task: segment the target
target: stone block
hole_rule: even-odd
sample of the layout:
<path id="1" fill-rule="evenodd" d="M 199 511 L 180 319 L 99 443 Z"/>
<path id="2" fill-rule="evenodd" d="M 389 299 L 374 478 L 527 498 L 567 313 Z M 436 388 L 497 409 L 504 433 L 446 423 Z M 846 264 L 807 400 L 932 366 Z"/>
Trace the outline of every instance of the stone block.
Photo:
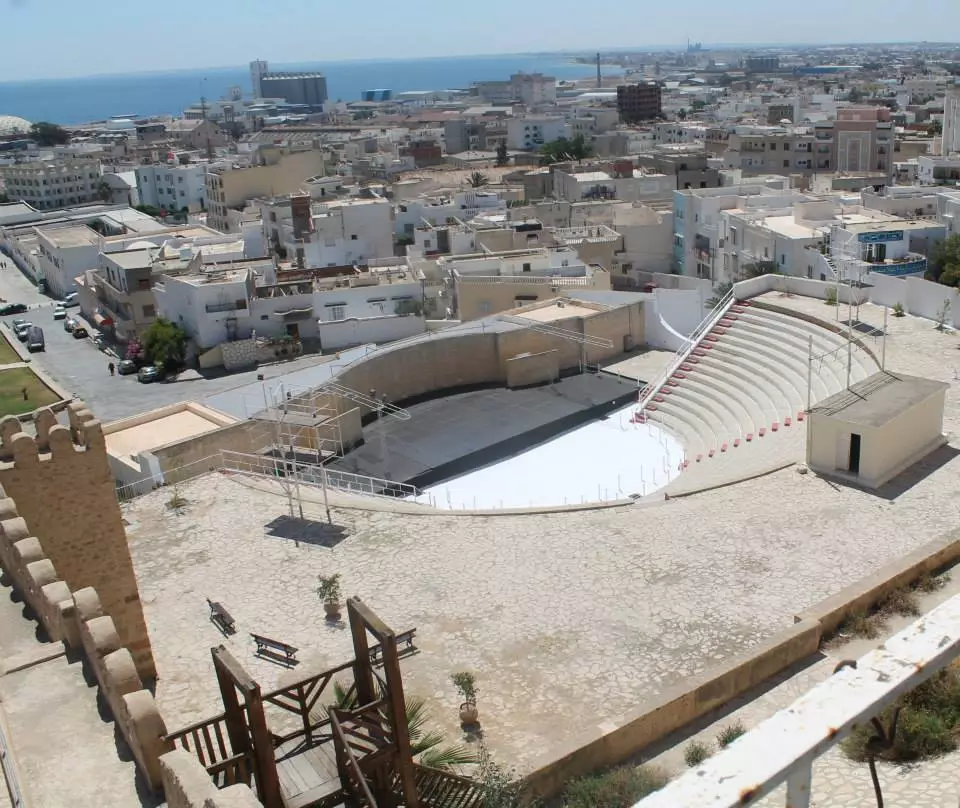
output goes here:
<path id="1" fill-rule="evenodd" d="M 125 715 L 124 734 L 137 762 L 139 768 L 145 779 L 153 790 L 158 790 L 163 786 L 160 758 L 173 750 L 173 744 L 165 739 L 167 729 L 152 694 L 144 689 L 122 696 L 123 710 Z M 207 782 L 213 784 L 208 775 Z"/>
<path id="2" fill-rule="evenodd" d="M 203 808 L 207 800 L 215 797 L 216 789 L 209 775 L 195 756 L 181 749 L 177 749 L 166 753 L 159 758 L 159 763 L 164 794 L 168 808 Z"/>
<path id="3" fill-rule="evenodd" d="M 85 587 L 74 592 L 73 597 L 78 621 L 85 622 L 103 615 L 103 611 L 97 591 L 92 587 Z"/>
<path id="4" fill-rule="evenodd" d="M 41 604 L 42 608 L 37 611 L 52 641 L 57 641 L 64 639 L 65 633 L 61 617 L 60 604 L 67 603 L 72 604 L 72 594 L 66 582 L 57 581 L 41 587 Z"/>

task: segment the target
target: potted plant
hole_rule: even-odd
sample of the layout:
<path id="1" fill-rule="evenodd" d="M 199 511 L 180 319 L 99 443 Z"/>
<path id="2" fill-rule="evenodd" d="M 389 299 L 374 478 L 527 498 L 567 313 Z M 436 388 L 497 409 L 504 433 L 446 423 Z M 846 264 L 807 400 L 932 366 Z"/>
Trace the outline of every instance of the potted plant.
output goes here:
<path id="1" fill-rule="evenodd" d="M 327 619 L 332 621 L 340 619 L 341 613 L 341 606 L 340 602 L 341 592 L 341 575 L 339 573 L 329 576 L 318 576 L 318 585 L 316 591 L 318 596 L 323 602 Z"/>
<path id="2" fill-rule="evenodd" d="M 451 679 L 462 699 L 459 711 L 461 726 L 470 726 L 478 723 L 479 715 L 476 703 L 476 687 L 474 674 L 468 672 L 460 672 L 452 674 Z"/>

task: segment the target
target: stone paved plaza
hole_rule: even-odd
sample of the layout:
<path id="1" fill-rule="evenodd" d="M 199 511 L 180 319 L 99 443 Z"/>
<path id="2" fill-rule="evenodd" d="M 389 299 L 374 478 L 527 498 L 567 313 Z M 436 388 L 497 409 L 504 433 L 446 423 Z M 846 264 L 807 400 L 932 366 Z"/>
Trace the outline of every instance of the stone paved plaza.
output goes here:
<path id="1" fill-rule="evenodd" d="M 429 698 L 437 722 L 455 734 L 457 701 L 448 676 L 461 668 L 476 672 L 485 738 L 500 758 L 522 769 L 533 767 L 579 728 L 608 723 L 665 687 L 752 645 L 790 624 L 794 613 L 957 525 L 960 500 L 953 495 L 960 461 L 951 461 L 891 502 L 789 469 L 736 486 L 662 504 L 586 512 L 495 517 L 418 515 L 334 509 L 334 520 L 348 535 L 332 549 L 267 534 L 286 514 L 286 499 L 216 473 L 180 487 L 190 504 L 178 515 L 167 508 L 170 491 L 158 491 L 126 507 L 132 551 L 159 670 L 158 700 L 171 726 L 191 722 L 218 709 L 208 648 L 223 640 L 208 619 L 205 597 L 221 601 L 238 621 L 238 634 L 227 642 L 265 687 L 349 658 L 349 639 L 345 631 L 326 626 L 314 590 L 316 574 L 342 573 L 347 594 L 359 594 L 397 630 L 416 626 L 421 654 L 404 662 L 407 691 Z M 294 674 L 253 658 L 250 630 L 299 646 L 304 663 Z M 323 508 L 308 503 L 307 515 L 320 520 Z"/>

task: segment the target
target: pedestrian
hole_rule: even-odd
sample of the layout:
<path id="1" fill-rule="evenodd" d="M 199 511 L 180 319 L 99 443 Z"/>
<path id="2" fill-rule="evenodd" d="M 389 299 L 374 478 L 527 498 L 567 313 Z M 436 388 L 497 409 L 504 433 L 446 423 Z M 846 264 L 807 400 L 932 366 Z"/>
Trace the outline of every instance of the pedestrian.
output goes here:
<path id="1" fill-rule="evenodd" d="M 108 363 L 108 369 L 111 376 L 112 377 L 114 376 L 115 370 L 115 366 L 113 362 Z"/>

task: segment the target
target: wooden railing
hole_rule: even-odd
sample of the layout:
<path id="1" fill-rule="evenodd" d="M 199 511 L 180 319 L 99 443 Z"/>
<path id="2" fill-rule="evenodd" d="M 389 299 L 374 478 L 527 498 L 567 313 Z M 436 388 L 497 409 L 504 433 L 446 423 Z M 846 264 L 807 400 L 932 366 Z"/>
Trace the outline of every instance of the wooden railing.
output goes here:
<path id="1" fill-rule="evenodd" d="M 252 761 L 248 753 L 235 751 L 231 744 L 224 713 L 214 717 L 195 723 L 167 735 L 166 739 L 178 747 L 195 755 L 210 774 L 217 786 L 221 788 L 238 783 L 252 784 L 254 771 Z"/>
<path id="2" fill-rule="evenodd" d="M 468 778 L 449 772 L 420 765 L 414 764 L 415 782 L 421 805 L 425 808 L 478 808 L 484 804 L 484 794 L 481 784 Z"/>
<path id="3" fill-rule="evenodd" d="M 263 699 L 264 703 L 273 705 L 287 712 L 297 715 L 301 718 L 302 728 L 282 736 L 274 736 L 274 745 L 276 746 L 299 737 L 304 737 L 309 745 L 331 741 L 331 734 L 323 731 L 330 725 L 330 720 L 324 709 L 330 704 L 319 704 L 320 698 L 332 684 L 338 674 L 350 672 L 350 684 L 347 694 L 348 698 L 355 694 L 355 685 L 353 673 L 354 662 L 351 661 L 301 681 L 264 694 Z"/>
<path id="4" fill-rule="evenodd" d="M 347 739 L 347 734 L 338 716 L 339 711 L 333 710 L 330 718 L 336 753 L 337 766 L 344 786 L 352 800 L 353 805 L 363 808 L 377 808 L 377 804 L 372 794 L 366 777 L 358 761 L 351 744 Z"/>

